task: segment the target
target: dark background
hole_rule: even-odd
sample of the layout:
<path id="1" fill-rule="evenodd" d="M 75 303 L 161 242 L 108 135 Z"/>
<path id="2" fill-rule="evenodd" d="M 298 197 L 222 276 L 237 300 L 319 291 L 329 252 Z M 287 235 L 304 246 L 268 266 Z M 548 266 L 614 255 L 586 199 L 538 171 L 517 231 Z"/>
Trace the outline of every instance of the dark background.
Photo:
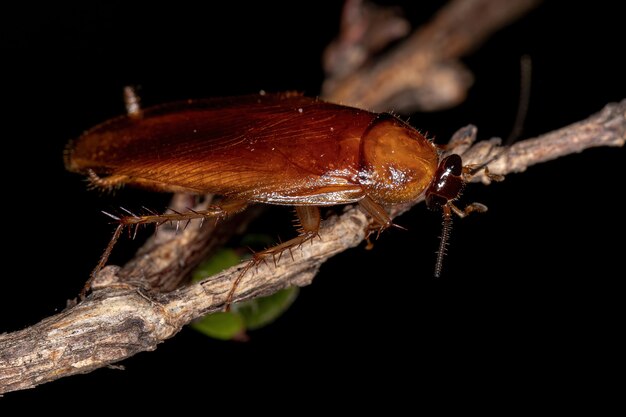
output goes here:
<path id="1" fill-rule="evenodd" d="M 39 404 L 25 400 L 54 399 L 63 405 L 132 399 L 140 403 L 169 398 L 178 403 L 199 399 L 232 408 L 242 405 L 228 400 L 233 394 L 243 401 L 262 393 L 270 409 L 300 390 L 305 401 L 312 386 L 316 397 L 336 396 L 348 401 L 347 388 L 362 392 L 394 392 L 392 403 L 408 405 L 418 382 L 438 387 L 444 380 L 473 385 L 477 378 L 531 377 L 541 386 L 564 376 L 576 381 L 580 374 L 609 366 L 620 308 L 623 273 L 624 205 L 615 200 L 624 194 L 624 149 L 597 149 L 534 167 L 493 186 L 470 186 L 463 201 L 479 201 L 489 206 L 489 213 L 456 222 L 442 280 L 431 279 L 441 218 L 420 206 L 396 221 L 411 231 L 390 230 L 379 239 L 373 252 L 357 248 L 331 259 L 289 312 L 270 327 L 253 333 L 249 344 L 215 342 L 187 328 L 154 351 L 124 361 L 125 371 L 104 369 L 47 384 L 30 391 L 9 394 L 0 403 Z M 169 197 L 125 189 L 113 198 L 87 191 L 81 177 L 64 172 L 62 156 L 65 143 L 96 123 L 124 112 L 120 91 L 124 85 L 140 85 L 144 105 L 174 100 L 295 89 L 316 96 L 323 78 L 320 57 L 339 25 L 340 3 L 296 2 L 289 8 L 268 5 L 244 6 L 231 2 L 207 9 L 180 2 L 167 6 L 128 5 L 123 2 L 89 2 L 75 6 L 26 6 L 2 12 L 0 29 L 3 174 L 3 270 L 0 286 L 0 332 L 18 330 L 64 308 L 66 299 L 75 297 L 110 237 L 111 226 L 99 210 L 118 205 L 164 207 Z M 626 96 L 623 36 L 616 7 L 596 2 L 582 6 L 550 2 L 494 36 L 464 61 L 477 77 L 466 103 L 446 112 L 411 115 L 411 123 L 444 143 L 455 130 L 469 123 L 478 125 L 480 138 L 508 135 L 517 109 L 520 55 L 529 54 L 533 60 L 532 96 L 524 137 L 530 137 L 573 123 Z M 254 226 L 273 235 L 288 236 L 291 212 L 277 207 Z M 434 1 L 406 9 L 416 26 L 439 7 Z M 131 255 L 128 242 L 117 250 L 115 262 Z M 400 382 L 398 375 L 415 383 Z"/>

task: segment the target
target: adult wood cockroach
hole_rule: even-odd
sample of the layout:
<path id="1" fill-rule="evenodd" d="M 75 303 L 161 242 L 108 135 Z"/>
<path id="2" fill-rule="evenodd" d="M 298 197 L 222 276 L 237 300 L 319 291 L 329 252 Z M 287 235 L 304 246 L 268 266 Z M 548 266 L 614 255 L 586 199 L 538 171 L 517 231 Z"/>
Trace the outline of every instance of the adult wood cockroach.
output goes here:
<path id="1" fill-rule="evenodd" d="M 203 100 L 192 100 L 140 109 L 132 90 L 126 89 L 127 114 L 105 122 L 87 131 L 77 140 L 68 145 L 65 161 L 68 170 L 86 174 L 94 186 L 107 189 L 128 185 L 159 191 L 222 195 L 221 203 L 206 210 L 167 214 L 132 215 L 116 217 L 119 227 L 96 271 L 104 265 L 112 247 L 124 226 L 224 216 L 242 210 L 251 203 L 261 203 L 294 206 L 300 225 L 297 237 L 255 254 L 253 263 L 277 255 L 318 235 L 321 220 L 319 206 L 357 203 L 372 219 L 372 229 L 381 231 L 393 225 L 384 207 L 412 201 L 424 194 L 429 208 L 443 210 L 445 221 L 435 275 L 439 275 L 452 212 L 462 216 L 471 211 L 483 210 L 485 206 L 474 204 L 462 211 L 453 204 L 469 176 L 477 171 L 463 168 L 460 155 L 450 155 L 441 160 L 438 147 L 412 127 L 389 114 L 380 114 L 306 97 L 296 93 L 264 94 Z"/>

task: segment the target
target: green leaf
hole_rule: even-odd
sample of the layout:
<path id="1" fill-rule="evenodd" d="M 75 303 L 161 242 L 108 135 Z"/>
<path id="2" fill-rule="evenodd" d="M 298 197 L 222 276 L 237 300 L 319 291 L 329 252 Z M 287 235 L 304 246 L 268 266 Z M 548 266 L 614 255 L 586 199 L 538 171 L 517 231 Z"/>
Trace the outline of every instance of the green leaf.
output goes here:
<path id="1" fill-rule="evenodd" d="M 192 328 L 212 338 L 223 340 L 229 340 L 244 334 L 246 330 L 255 330 L 270 324 L 283 314 L 295 300 L 299 291 L 299 287 L 292 287 L 280 291 L 272 295 L 234 304 L 231 312 L 219 312 L 208 315 L 191 324 Z M 200 264 L 192 274 L 192 281 L 199 281 L 209 276 L 214 275 L 240 262 L 241 258 L 234 249 L 220 249 L 213 256 Z M 245 238 L 247 244 L 271 243 L 271 239 L 264 235 L 250 235 Z"/>
<path id="2" fill-rule="evenodd" d="M 241 257 L 232 249 L 220 249 L 210 258 L 202 262 L 194 271 L 192 275 L 192 280 L 195 282 L 216 274 L 232 266 L 236 265 L 241 261 Z"/>
<path id="3" fill-rule="evenodd" d="M 223 340 L 230 340 L 244 332 L 246 328 L 244 320 L 241 314 L 233 312 L 218 312 L 206 316 L 199 320 L 191 324 L 191 327 L 200 332 L 212 338 Z"/>
<path id="4" fill-rule="evenodd" d="M 233 305 L 233 310 L 242 315 L 246 328 L 250 330 L 254 330 L 265 326 L 273 322 L 287 310 L 295 300 L 299 292 L 299 287 L 289 287 L 269 296 L 258 298 Z"/>

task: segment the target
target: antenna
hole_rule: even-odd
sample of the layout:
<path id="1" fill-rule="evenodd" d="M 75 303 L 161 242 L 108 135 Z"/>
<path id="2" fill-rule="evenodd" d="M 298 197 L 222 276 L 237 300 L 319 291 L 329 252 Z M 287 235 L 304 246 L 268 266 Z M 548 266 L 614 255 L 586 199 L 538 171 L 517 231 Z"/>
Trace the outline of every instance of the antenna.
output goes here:
<path id="1" fill-rule="evenodd" d="M 520 60 L 520 93 L 517 113 L 513 127 L 501 150 L 494 156 L 482 164 L 462 167 L 461 158 L 457 155 L 450 155 L 442 160 L 429 187 L 425 192 L 427 206 L 432 209 L 442 208 L 443 214 L 442 230 L 433 278 L 440 278 L 443 267 L 443 259 L 446 253 L 447 247 L 453 224 L 452 212 L 462 217 L 472 212 L 485 212 L 487 207 L 478 203 L 469 204 L 464 210 L 458 209 L 453 203 L 458 197 L 466 181 L 484 168 L 486 174 L 491 180 L 500 181 L 505 178 L 500 175 L 489 173 L 488 165 L 502 156 L 511 143 L 520 137 L 525 120 L 528 112 L 530 97 L 531 72 L 532 68 L 530 55 L 523 55 Z"/>
<path id="2" fill-rule="evenodd" d="M 452 224 L 453 220 L 450 209 L 447 204 L 444 208 L 443 213 L 442 232 L 440 237 L 440 241 L 439 248 L 437 252 L 437 258 L 435 266 L 434 274 L 434 278 L 440 278 L 443 266 L 443 259 L 446 253 L 448 242 L 452 229 Z"/>
<path id="3" fill-rule="evenodd" d="M 523 55 L 520 59 L 520 86 L 519 99 L 516 117 L 511 131 L 504 144 L 504 146 L 508 146 L 520 137 L 523 130 L 523 128 L 528 112 L 530 98 L 532 75 L 532 61 L 529 55 Z"/>

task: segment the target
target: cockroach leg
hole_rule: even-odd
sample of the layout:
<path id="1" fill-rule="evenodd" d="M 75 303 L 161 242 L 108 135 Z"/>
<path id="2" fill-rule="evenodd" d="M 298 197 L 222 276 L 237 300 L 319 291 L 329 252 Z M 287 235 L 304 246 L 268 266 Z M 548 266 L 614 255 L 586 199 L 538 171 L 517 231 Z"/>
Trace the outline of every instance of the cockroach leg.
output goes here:
<path id="1" fill-rule="evenodd" d="M 482 170 L 484 170 L 484 175 L 488 177 L 492 181 L 500 182 L 504 180 L 504 176 L 499 174 L 495 174 L 490 172 L 487 164 L 493 162 L 499 155 L 497 155 L 496 158 L 492 158 L 491 160 L 484 164 L 470 164 L 463 166 L 463 177 L 465 182 L 469 182 L 475 175 Z"/>
<path id="2" fill-rule="evenodd" d="M 275 263 L 279 262 L 283 252 L 297 247 L 319 235 L 319 231 L 321 220 L 319 208 L 315 206 L 296 206 L 296 213 L 298 221 L 296 224 L 297 230 L 299 234 L 296 237 L 254 254 L 252 261 L 257 264 L 264 260 L 270 256 L 274 257 L 279 256 Z M 236 281 L 233 287 L 235 287 L 240 282 Z"/>
<path id="3" fill-rule="evenodd" d="M 483 204 L 475 202 L 468 205 L 462 210 L 455 205 L 451 201 L 447 204 L 451 210 L 460 218 L 464 218 L 469 214 L 476 212 L 477 213 L 484 213 L 488 211 L 488 207 Z"/>
<path id="4" fill-rule="evenodd" d="M 434 274 L 434 278 L 440 278 L 443 266 L 443 259 L 445 255 L 449 239 L 452 229 L 453 217 L 453 213 L 457 215 L 459 218 L 463 218 L 472 213 L 483 213 L 488 211 L 487 205 L 475 202 L 468 205 L 462 210 L 455 205 L 452 201 L 448 201 L 442 208 L 443 215 L 442 228 L 442 233 L 440 237 L 440 242 L 438 251 L 436 252 L 437 257 Z"/>
<path id="5" fill-rule="evenodd" d="M 359 207 L 367 214 L 373 219 L 373 224 L 368 228 L 373 229 L 379 229 L 381 232 L 392 225 L 391 219 L 385 209 L 377 203 L 370 197 L 366 195 L 364 198 L 359 201 Z"/>
<path id="6" fill-rule="evenodd" d="M 113 248 L 121 235 L 125 225 L 119 224 L 118 225 L 114 233 L 105 250 L 101 256 L 98 263 L 92 272 L 89 278 L 84 285 L 79 295 L 80 300 L 84 300 L 92 285 L 94 280 L 99 272 L 100 272 L 106 263 L 111 253 Z"/>
<path id="7" fill-rule="evenodd" d="M 407 229 L 393 223 L 390 217 L 384 208 L 377 203 L 370 197 L 366 195 L 364 198 L 359 201 L 359 207 L 374 220 L 372 223 L 368 225 L 366 232 L 367 232 L 366 238 L 368 243 L 367 244 L 366 249 L 372 249 L 373 245 L 369 239 L 372 233 L 377 232 L 377 239 L 383 231 L 390 227 L 394 227 L 405 230 Z"/>
<path id="8" fill-rule="evenodd" d="M 102 255 L 97 265 L 92 272 L 89 278 L 85 284 L 80 294 L 80 298 L 84 299 L 87 293 L 88 293 L 95 278 L 105 265 L 116 243 L 125 227 L 135 227 L 135 233 L 139 225 L 148 224 L 154 224 L 159 225 L 168 222 L 177 222 L 184 221 L 188 222 L 195 219 L 216 218 L 223 218 L 246 209 L 247 203 L 239 200 L 226 200 L 218 206 L 213 206 L 203 210 L 196 210 L 190 209 L 186 212 L 182 212 L 174 211 L 174 213 L 156 214 L 148 210 L 151 213 L 147 215 L 138 215 L 133 213 L 126 209 L 120 208 L 128 214 L 127 216 L 116 216 L 106 212 L 103 213 L 114 219 L 118 224 L 113 236 Z"/>
<path id="9" fill-rule="evenodd" d="M 235 292 L 244 276 L 253 266 L 257 266 L 262 262 L 266 262 L 266 259 L 271 256 L 274 260 L 275 265 L 279 262 L 283 252 L 288 250 L 290 253 L 293 248 L 299 247 L 306 242 L 314 238 L 319 236 L 319 231 L 321 220 L 319 208 L 315 206 L 295 206 L 297 221 L 296 225 L 299 236 L 259 252 L 254 253 L 253 257 L 243 269 L 234 282 L 228 294 L 226 301 L 225 310 L 229 311 L 234 298 Z M 293 253 L 291 255 L 293 260 Z"/>
<path id="10" fill-rule="evenodd" d="M 174 213 L 156 214 L 151 213 L 144 215 L 139 215 L 126 211 L 130 215 L 119 217 L 119 221 L 120 225 L 129 226 L 147 224 L 159 224 L 185 221 L 197 219 L 216 218 L 225 218 L 229 215 L 242 211 L 248 204 L 242 201 L 227 201 L 222 204 L 210 207 L 203 210 L 196 210 L 190 209 L 184 212 L 170 209 Z"/>

